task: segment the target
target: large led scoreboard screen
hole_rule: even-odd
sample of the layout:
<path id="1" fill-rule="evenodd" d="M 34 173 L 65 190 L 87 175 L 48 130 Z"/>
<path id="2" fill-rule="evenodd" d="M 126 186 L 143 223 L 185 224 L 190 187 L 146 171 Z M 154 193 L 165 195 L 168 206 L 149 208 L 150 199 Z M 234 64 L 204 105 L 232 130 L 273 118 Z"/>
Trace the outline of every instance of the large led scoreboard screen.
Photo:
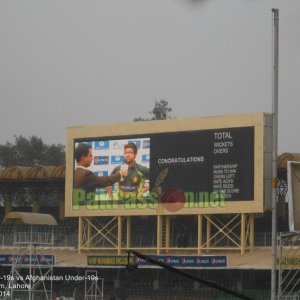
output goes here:
<path id="1" fill-rule="evenodd" d="M 68 128 L 68 145 L 66 187 L 66 216 L 98 216 L 131 215 L 186 214 L 257 212 L 263 211 L 263 114 L 256 114 L 251 117 L 247 115 L 216 118 L 214 123 L 211 117 L 207 119 L 207 124 L 203 125 L 202 119 L 173 120 L 119 124 L 112 126 L 97 126 L 73 128 Z"/>

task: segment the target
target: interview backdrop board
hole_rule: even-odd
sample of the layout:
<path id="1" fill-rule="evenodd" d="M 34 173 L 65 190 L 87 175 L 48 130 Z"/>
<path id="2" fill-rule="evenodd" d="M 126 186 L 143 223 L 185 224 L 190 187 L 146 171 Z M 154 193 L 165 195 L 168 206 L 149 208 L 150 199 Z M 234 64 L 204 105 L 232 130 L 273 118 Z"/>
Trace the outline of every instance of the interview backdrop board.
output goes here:
<path id="1" fill-rule="evenodd" d="M 269 167 L 270 149 L 269 134 L 270 128 L 270 115 L 261 113 L 254 114 L 185 119 L 175 119 L 159 121 L 149 121 L 93 126 L 72 127 L 67 129 L 67 156 L 66 179 L 65 216 L 93 216 L 198 214 L 243 213 L 259 213 L 268 208 L 269 185 L 271 176 Z M 118 171 L 122 165 L 127 165 L 124 156 L 124 146 L 129 143 L 133 143 L 137 146 L 136 164 L 129 176 L 112 185 L 110 189 L 99 186 L 93 189 L 88 189 L 83 186 L 74 188 L 75 170 L 79 167 L 74 156 L 75 149 L 81 144 L 88 144 L 92 151 L 93 157 L 92 164 L 86 169 L 92 172 L 94 176 L 107 176 Z"/>

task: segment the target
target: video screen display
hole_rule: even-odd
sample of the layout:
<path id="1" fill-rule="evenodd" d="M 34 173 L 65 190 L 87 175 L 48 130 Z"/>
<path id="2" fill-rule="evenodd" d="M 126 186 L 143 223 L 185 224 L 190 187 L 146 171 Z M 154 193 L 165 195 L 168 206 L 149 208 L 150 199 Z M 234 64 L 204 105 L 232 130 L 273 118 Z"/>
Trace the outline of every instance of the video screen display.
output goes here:
<path id="1" fill-rule="evenodd" d="M 86 204 L 92 201 L 105 201 L 109 203 L 123 203 L 127 199 L 134 199 L 141 200 L 149 198 L 150 164 L 150 138 L 136 138 L 132 139 L 86 140 L 75 141 L 74 148 L 74 179 L 73 200 L 81 205 Z M 118 175 L 125 167 L 128 173 L 115 182 L 106 182 L 106 179 L 110 180 L 110 177 Z M 86 153 L 80 151 L 81 147 Z M 111 180 L 115 181 L 115 178 Z"/>
<path id="2" fill-rule="evenodd" d="M 74 139 L 74 158 L 72 203 L 74 212 L 81 206 L 86 206 L 90 209 L 117 209 L 120 205 L 130 210 L 139 207 L 144 207 L 156 209 L 157 204 L 162 203 L 175 212 L 178 206 L 171 206 L 175 203 L 180 203 L 180 208 L 199 207 L 206 205 L 213 207 L 225 205 L 226 201 L 252 201 L 254 197 L 254 127 L 240 127 L 204 130 L 178 132 L 158 133 L 143 135 Z M 120 175 L 124 169 L 126 174 Z M 83 148 L 87 152 L 80 152 Z"/>

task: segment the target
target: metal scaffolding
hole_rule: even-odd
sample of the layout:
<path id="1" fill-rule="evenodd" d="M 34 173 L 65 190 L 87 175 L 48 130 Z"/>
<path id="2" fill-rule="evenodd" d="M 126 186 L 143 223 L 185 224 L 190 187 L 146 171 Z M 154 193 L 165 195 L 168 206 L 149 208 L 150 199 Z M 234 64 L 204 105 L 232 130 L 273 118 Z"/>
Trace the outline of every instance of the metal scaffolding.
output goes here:
<path id="1" fill-rule="evenodd" d="M 84 300 L 103 300 L 104 284 L 104 279 L 98 277 L 98 274 L 96 270 L 86 270 L 85 273 L 85 296 Z"/>
<path id="2" fill-rule="evenodd" d="M 108 251 L 115 252 L 119 255 L 126 253 L 129 249 L 150 251 L 157 254 L 169 253 L 174 250 L 184 252 L 188 250 L 193 251 L 199 255 L 204 251 L 208 253 L 215 250 L 236 250 L 243 254 L 248 250 L 254 252 L 254 214 L 242 214 L 230 214 L 225 218 L 219 215 L 197 215 L 197 240 L 195 245 L 186 247 L 180 247 L 177 245 L 171 245 L 171 238 L 172 216 L 167 216 L 159 215 L 155 217 L 156 224 L 152 224 L 151 229 L 155 235 L 153 244 L 142 247 L 132 245 L 132 223 L 134 217 L 125 217 L 120 216 L 107 218 L 103 217 L 79 217 L 78 244 L 78 252 L 89 251 Z"/>
<path id="3" fill-rule="evenodd" d="M 279 274 L 278 279 L 278 300 L 300 300 L 300 232 L 292 232 L 290 233 L 280 234 L 278 237 L 278 243 L 280 254 L 278 261 Z"/>
<path id="4" fill-rule="evenodd" d="M 52 299 L 52 284 L 53 268 L 55 261 L 53 253 L 54 239 L 53 226 L 49 227 L 51 225 L 57 225 L 55 219 L 49 215 L 30 213 L 24 213 L 10 212 L 5 218 L 3 223 L 14 222 L 14 230 L 13 253 L 9 258 L 12 266 L 10 274 L 7 278 L 7 283 L 3 300 L 11 300 L 24 297 L 29 300 L 48 300 Z M 43 231 L 42 228 L 47 225 L 48 229 Z"/>

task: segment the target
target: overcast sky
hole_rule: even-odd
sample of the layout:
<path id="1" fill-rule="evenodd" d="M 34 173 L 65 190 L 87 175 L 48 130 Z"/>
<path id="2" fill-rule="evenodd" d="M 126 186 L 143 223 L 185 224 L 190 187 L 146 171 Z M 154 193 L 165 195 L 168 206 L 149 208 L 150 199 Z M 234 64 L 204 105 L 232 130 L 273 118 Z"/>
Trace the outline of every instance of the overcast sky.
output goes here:
<path id="1" fill-rule="evenodd" d="M 13 140 L 14 135 L 37 135 L 47 143 L 66 143 L 66 128 L 70 126 L 126 122 L 131 121 L 136 117 L 150 117 L 148 113 L 156 101 L 166 99 L 173 110 L 172 115 L 181 118 L 260 112 L 272 112 L 272 8 L 279 8 L 280 24 L 279 152 L 300 152 L 299 122 L 300 92 L 300 0 L 277 1 L 273 0 L 143 0 L 0 0 L 0 144 Z"/>

